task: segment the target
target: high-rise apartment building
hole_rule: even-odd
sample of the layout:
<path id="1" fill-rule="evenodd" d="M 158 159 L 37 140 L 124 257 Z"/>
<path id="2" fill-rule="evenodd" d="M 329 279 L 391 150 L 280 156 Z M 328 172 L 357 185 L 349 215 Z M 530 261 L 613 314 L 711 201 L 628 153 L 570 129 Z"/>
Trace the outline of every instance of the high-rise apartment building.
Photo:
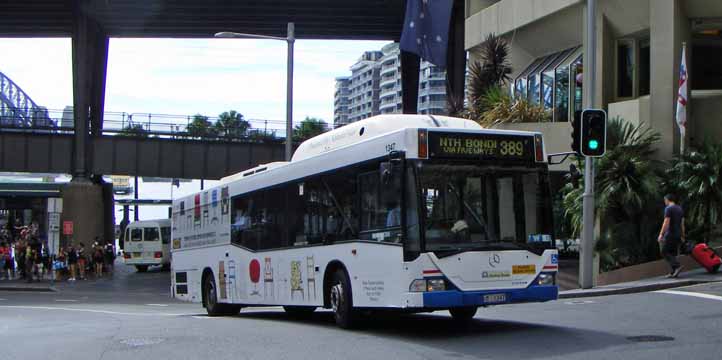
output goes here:
<path id="1" fill-rule="evenodd" d="M 343 110 L 336 105 L 343 100 L 338 90 L 343 87 L 348 77 L 340 77 L 336 79 L 336 90 L 337 94 L 334 99 L 334 126 L 340 126 L 378 114 L 402 113 L 402 100 L 400 50 L 398 43 L 390 43 L 382 48 L 381 51 L 366 52 L 357 63 L 351 67 L 352 74 L 350 84 L 351 93 L 347 121 L 343 121 Z M 445 71 L 439 69 L 423 60 L 420 65 L 418 112 L 422 114 L 444 114 L 446 109 Z"/>
<path id="2" fill-rule="evenodd" d="M 381 51 L 366 51 L 360 58 L 351 68 L 351 75 L 349 83 L 349 99 L 348 122 L 353 122 L 370 117 L 379 113 L 379 75 L 380 67 L 379 60 L 383 55 Z"/>
<path id="3" fill-rule="evenodd" d="M 336 81 L 334 96 L 334 124 L 344 125 L 349 123 L 349 117 L 350 95 L 350 86 L 351 78 L 347 76 L 343 77 L 338 77 L 334 80 Z"/>

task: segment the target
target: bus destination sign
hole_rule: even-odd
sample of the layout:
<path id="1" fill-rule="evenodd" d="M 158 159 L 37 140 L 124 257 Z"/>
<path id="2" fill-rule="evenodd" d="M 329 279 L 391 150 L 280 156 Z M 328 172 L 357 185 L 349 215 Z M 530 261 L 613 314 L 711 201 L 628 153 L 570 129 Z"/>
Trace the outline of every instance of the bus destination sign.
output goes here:
<path id="1" fill-rule="evenodd" d="M 534 161 L 535 157 L 534 148 L 534 136 L 516 135 L 482 134 L 435 132 L 430 131 L 428 136 L 429 146 L 429 158 L 461 159 L 501 160 L 516 161 Z"/>

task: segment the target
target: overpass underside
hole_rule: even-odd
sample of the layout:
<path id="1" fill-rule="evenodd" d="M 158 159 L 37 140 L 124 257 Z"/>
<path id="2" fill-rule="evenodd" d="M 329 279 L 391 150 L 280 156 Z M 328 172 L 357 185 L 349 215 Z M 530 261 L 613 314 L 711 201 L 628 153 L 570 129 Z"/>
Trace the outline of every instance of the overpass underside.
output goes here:
<path id="1" fill-rule="evenodd" d="M 284 160 L 284 147 L 282 143 L 250 142 L 230 142 L 120 136 L 94 136 L 89 138 L 89 172 L 93 174 L 103 174 L 190 179 L 219 179 L 227 175 L 239 172 L 260 164 Z M 40 173 L 73 173 L 73 148 L 74 134 L 4 132 L 0 131 L 0 167 L 1 171 Z"/>

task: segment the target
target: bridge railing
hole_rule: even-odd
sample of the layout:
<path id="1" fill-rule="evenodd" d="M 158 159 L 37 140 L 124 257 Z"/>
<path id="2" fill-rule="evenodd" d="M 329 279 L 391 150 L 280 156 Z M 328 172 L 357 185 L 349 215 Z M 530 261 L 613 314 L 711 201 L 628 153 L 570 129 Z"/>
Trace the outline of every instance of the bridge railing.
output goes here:
<path id="1" fill-rule="evenodd" d="M 285 139 L 285 120 L 252 119 L 220 125 L 217 118 L 204 116 L 205 122 L 194 122 L 196 115 L 178 115 L 143 113 L 107 112 L 104 115 L 102 134 L 114 136 L 131 136 L 229 141 L 249 141 L 280 142 Z M 21 121 L 20 115 L 13 113 L 0 114 L 0 131 L 42 133 L 66 133 L 71 135 L 74 131 L 73 124 L 74 120 L 72 110 L 50 110 L 42 109 L 45 121 Z M 326 130 L 330 130 L 329 124 Z"/>

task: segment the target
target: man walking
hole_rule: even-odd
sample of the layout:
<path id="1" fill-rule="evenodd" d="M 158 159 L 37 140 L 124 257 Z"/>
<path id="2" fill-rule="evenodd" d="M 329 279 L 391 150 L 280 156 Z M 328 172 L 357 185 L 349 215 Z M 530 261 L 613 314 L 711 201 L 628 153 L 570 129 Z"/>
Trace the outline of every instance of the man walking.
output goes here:
<path id="1" fill-rule="evenodd" d="M 685 237 L 684 220 L 684 214 L 682 208 L 676 204 L 676 198 L 671 194 L 667 194 L 664 198 L 665 207 L 664 214 L 664 219 L 658 240 L 661 245 L 662 254 L 671 267 L 671 272 L 669 278 L 677 278 L 682 268 L 677 259 L 678 250 Z"/>

